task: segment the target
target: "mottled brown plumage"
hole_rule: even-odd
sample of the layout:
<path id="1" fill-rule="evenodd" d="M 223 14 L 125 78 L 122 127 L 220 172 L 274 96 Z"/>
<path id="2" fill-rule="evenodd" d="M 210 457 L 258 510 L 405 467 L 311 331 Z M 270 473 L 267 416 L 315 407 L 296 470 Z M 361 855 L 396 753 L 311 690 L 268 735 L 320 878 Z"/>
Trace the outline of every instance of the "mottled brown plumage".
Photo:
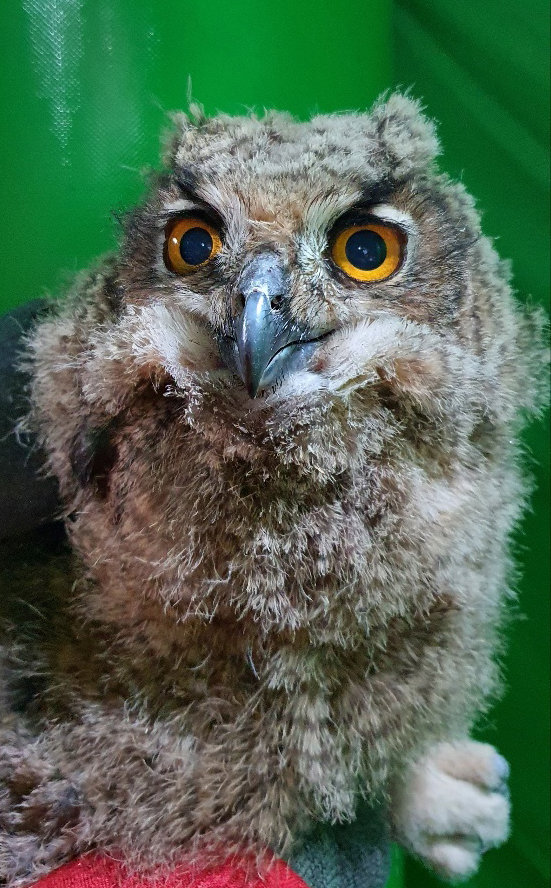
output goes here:
<path id="1" fill-rule="evenodd" d="M 538 403 L 540 320 L 514 303 L 507 269 L 482 233 L 472 198 L 435 169 L 436 136 L 415 102 L 396 94 L 367 114 L 323 116 L 304 124 L 274 112 L 260 119 L 179 115 L 160 174 L 144 203 L 127 217 L 121 250 L 84 275 L 29 339 L 28 359 L 32 377 L 30 425 L 37 431 L 59 483 L 72 551 L 50 569 L 57 603 L 48 628 L 6 646 L 10 688 L 22 670 L 40 675 L 40 686 L 22 714 L 6 714 L 1 768 L 5 786 L 0 858 L 4 881 L 15 886 L 90 846 L 106 849 L 140 866 L 169 861 L 200 847 L 268 845 L 285 854 L 315 820 L 352 819 L 359 795 L 388 800 L 398 838 L 446 876 L 464 876 L 477 866 L 481 846 L 497 845 L 507 834 L 508 803 L 500 792 L 505 763 L 491 748 L 468 741 L 469 731 L 496 691 L 498 634 L 510 571 L 508 540 L 526 499 L 515 440 L 523 418 Z M 292 319 L 329 332 L 306 365 L 288 373 L 254 399 L 222 361 L 216 344 L 234 309 L 238 277 L 252 257 L 268 249 L 286 266 Z M 360 284 L 333 265 L 330 234 L 341 217 L 358 207 L 399 228 L 408 244 L 401 268 L 386 281 Z M 167 269 L 163 256 L 166 223 L 173 217 L 205 211 L 223 230 L 222 249 L 214 261 L 181 278 Z"/>

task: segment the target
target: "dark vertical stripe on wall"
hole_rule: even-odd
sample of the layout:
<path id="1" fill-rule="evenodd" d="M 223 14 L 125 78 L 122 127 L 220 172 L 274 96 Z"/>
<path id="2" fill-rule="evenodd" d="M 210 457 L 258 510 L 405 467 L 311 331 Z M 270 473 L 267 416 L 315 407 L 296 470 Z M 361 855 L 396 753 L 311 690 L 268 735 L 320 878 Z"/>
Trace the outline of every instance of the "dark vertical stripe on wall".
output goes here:
<path id="1" fill-rule="evenodd" d="M 462 179 L 479 200 L 485 232 L 495 238 L 500 255 L 513 259 L 514 281 L 520 297 L 549 305 L 549 13 L 547 3 L 539 0 L 527 5 L 519 0 L 461 0 L 398 0 L 395 5 L 395 79 L 425 101 L 429 115 L 438 118 L 444 151 L 443 165 L 454 177 Z M 538 490 L 533 499 L 534 511 L 527 516 L 516 546 L 524 575 L 520 586 L 519 611 L 523 618 L 513 626 L 507 665 L 508 692 L 481 734 L 505 753 L 512 765 L 513 831 L 508 847 L 488 854 L 479 873 L 468 885 L 490 888 L 543 888 L 548 885 L 549 789 L 549 442 L 546 422 L 531 427 L 525 439 L 537 465 Z M 406 864 L 406 886 L 427 888 L 439 884 L 409 860 Z"/>

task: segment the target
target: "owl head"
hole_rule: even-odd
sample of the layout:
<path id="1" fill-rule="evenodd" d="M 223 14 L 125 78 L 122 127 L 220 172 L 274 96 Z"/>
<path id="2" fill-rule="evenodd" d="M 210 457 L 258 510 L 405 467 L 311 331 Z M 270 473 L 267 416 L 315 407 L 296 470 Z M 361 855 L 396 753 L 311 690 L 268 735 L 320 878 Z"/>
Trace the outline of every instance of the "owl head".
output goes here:
<path id="1" fill-rule="evenodd" d="M 338 399 L 349 402 L 354 392 L 376 382 L 441 408 L 448 400 L 455 424 L 470 405 L 459 403 L 458 392 L 480 407 L 493 387 L 493 408 L 511 415 L 505 402 L 497 404 L 496 379 L 509 366 L 508 397 L 522 400 L 526 391 L 526 350 L 507 282 L 508 272 L 480 231 L 479 216 L 463 186 L 451 183 L 435 166 L 438 144 L 433 124 L 424 117 L 417 102 L 396 93 L 367 114 L 324 115 L 303 124 L 280 112 L 248 117 L 177 115 L 165 155 L 165 172 L 155 179 L 147 201 L 127 217 L 122 248 L 109 281 L 112 304 L 125 318 L 119 326 L 147 367 L 159 366 L 180 386 L 190 385 L 190 372 L 196 383 L 224 390 L 239 415 L 256 415 L 261 407 L 296 417 L 297 404 Z"/>

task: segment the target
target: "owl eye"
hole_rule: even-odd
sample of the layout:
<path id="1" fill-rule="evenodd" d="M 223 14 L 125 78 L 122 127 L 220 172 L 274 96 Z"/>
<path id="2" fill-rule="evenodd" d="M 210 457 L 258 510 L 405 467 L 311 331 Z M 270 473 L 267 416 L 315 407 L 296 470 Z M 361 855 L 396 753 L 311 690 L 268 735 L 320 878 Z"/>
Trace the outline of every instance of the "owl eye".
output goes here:
<path id="1" fill-rule="evenodd" d="M 217 230 L 204 220 L 196 218 L 187 218 L 171 222 L 167 228 L 164 250 L 164 257 L 165 263 L 170 270 L 178 274 L 187 274 L 207 264 L 220 250 L 222 245 L 220 236 Z"/>
<path id="2" fill-rule="evenodd" d="M 333 244 L 331 253 L 334 263 L 353 279 L 364 282 L 374 282 L 384 280 L 394 273 L 401 264 L 404 251 L 404 240 L 400 232 L 395 227 L 388 225 L 367 223 L 347 227 L 338 234 Z"/>

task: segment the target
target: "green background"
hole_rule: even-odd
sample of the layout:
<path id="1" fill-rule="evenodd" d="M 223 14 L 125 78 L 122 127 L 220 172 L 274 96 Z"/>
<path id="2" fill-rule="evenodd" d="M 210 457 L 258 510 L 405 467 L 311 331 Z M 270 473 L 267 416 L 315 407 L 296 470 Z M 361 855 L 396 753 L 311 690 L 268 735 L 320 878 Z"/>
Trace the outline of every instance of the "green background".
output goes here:
<path id="1" fill-rule="evenodd" d="M 166 111 L 184 107 L 190 94 L 210 113 L 276 106 L 304 117 L 315 111 L 365 109 L 385 88 L 409 86 L 438 121 L 445 151 L 442 165 L 469 186 L 484 211 L 484 226 L 504 256 L 513 257 L 516 285 L 521 296 L 545 304 L 549 293 L 548 134 L 548 10 L 545 0 L 535 0 L 528 6 L 520 0 L 395 0 L 309 0 L 184 2 L 177 0 L 6 0 L 0 6 L 1 203 L 0 228 L 1 273 L 0 308 L 7 308 L 63 286 L 73 273 L 115 243 L 117 226 L 112 213 L 131 205 L 141 193 L 143 170 L 157 162 L 160 131 L 166 126 Z M 513 627 L 508 658 L 508 691 L 481 735 L 497 744 L 512 764 L 513 834 L 508 846 L 487 855 L 480 873 L 468 885 L 537 888 L 548 884 L 549 618 L 548 438 L 544 422 L 527 432 L 527 461 L 534 466 L 539 486 L 516 546 L 524 573 L 520 591 L 520 619 Z M 397 854 L 392 884 L 426 888 L 437 883 L 414 862 Z"/>

